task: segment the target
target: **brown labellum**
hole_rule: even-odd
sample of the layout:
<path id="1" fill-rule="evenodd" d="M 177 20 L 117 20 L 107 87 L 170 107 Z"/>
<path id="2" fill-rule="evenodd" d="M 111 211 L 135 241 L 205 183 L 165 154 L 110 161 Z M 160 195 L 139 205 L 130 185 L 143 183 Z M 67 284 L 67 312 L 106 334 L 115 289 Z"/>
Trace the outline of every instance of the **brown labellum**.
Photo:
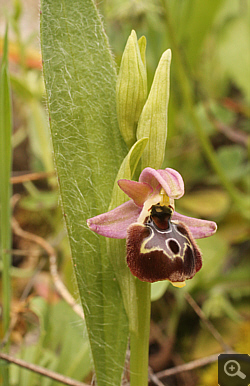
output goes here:
<path id="1" fill-rule="evenodd" d="M 172 208 L 166 206 L 154 205 L 151 210 L 150 216 L 146 218 L 144 224 L 136 223 L 130 225 L 127 232 L 127 263 L 133 275 L 137 277 L 142 281 L 152 282 L 164 280 L 169 280 L 173 283 L 179 283 L 191 278 L 202 268 L 202 260 L 201 253 L 193 238 L 192 234 L 184 223 L 177 221 L 171 221 Z"/>

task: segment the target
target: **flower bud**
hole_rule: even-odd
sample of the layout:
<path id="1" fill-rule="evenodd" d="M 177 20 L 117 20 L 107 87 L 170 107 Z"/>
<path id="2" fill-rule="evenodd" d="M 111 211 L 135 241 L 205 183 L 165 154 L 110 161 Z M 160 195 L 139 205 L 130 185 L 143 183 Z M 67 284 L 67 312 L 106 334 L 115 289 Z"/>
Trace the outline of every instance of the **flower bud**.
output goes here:
<path id="1" fill-rule="evenodd" d="M 167 135 L 167 115 L 169 96 L 170 72 L 171 54 L 171 50 L 169 49 L 164 52 L 157 67 L 152 86 L 147 100 L 145 104 L 139 120 L 137 132 L 137 139 L 148 137 L 149 141 L 142 156 L 142 168 L 149 166 L 156 169 L 160 168 L 164 160 Z"/>
<path id="2" fill-rule="evenodd" d="M 133 31 L 128 39 L 122 58 L 120 69 L 117 81 L 116 92 L 116 101 L 118 121 L 121 133 L 129 149 L 136 141 L 136 131 L 139 118 L 147 96 L 147 79 L 145 61 L 145 56 L 146 40 L 143 36 L 137 43 L 137 37 L 135 31 Z"/>

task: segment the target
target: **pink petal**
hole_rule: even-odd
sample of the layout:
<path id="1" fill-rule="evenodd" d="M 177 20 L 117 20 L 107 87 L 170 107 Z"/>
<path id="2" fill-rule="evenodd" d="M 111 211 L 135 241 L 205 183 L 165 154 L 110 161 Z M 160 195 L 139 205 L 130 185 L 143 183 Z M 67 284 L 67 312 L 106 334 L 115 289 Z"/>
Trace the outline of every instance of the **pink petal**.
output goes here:
<path id="1" fill-rule="evenodd" d="M 152 195 L 153 189 L 147 183 L 139 182 L 123 179 L 122 179 L 118 181 L 118 183 L 119 187 L 132 199 L 137 206 L 142 207 L 144 203 L 149 196 L 151 193 Z"/>
<path id="2" fill-rule="evenodd" d="M 215 222 L 211 221 L 203 220 L 190 217 L 182 215 L 176 212 L 174 212 L 172 218 L 172 220 L 177 220 L 182 222 L 186 225 L 187 225 L 191 232 L 194 238 L 196 239 L 208 237 L 212 235 L 216 232 L 217 228 L 217 224 Z"/>
<path id="3" fill-rule="evenodd" d="M 138 206 L 136 206 L 132 200 L 127 202 L 110 211 L 87 220 L 87 223 L 90 229 L 96 233 L 106 237 L 115 238 L 121 239 L 126 238 L 127 228 L 134 222 L 136 222 L 141 210 Z"/>
<path id="4" fill-rule="evenodd" d="M 183 180 L 181 176 L 178 172 L 171 168 L 167 168 L 164 170 L 159 169 L 158 171 L 148 167 L 143 170 L 140 176 L 139 181 L 149 184 L 154 190 L 158 190 L 162 187 L 170 198 L 177 199 L 183 196 L 184 192 L 184 184 Z"/>

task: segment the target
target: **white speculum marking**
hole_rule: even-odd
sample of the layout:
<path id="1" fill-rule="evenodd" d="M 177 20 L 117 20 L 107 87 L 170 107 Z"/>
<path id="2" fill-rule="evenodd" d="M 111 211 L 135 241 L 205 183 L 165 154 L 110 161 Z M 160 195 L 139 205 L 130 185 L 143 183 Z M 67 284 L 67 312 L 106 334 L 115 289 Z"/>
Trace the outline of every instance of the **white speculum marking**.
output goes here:
<path id="1" fill-rule="evenodd" d="M 150 223 L 144 224 L 150 229 L 151 233 L 142 243 L 140 250 L 141 254 L 146 254 L 155 251 L 160 251 L 172 260 L 178 257 L 184 260 L 185 254 L 188 247 L 190 247 L 193 253 L 193 248 L 190 240 L 186 236 L 179 232 L 177 228 L 177 224 L 169 221 L 169 229 L 163 230 L 158 229 Z"/>

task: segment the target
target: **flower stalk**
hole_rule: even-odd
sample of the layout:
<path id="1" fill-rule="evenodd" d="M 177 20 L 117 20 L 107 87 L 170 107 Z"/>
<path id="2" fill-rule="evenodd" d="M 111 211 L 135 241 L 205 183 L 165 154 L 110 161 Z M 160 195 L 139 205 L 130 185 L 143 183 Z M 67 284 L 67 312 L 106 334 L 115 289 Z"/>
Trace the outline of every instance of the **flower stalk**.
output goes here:
<path id="1" fill-rule="evenodd" d="M 151 295 L 151 287 L 150 283 L 139 281 L 141 280 L 136 279 L 136 295 L 137 307 L 136 311 L 137 313 L 136 317 L 137 321 L 136 328 L 134 329 L 130 329 L 130 386 L 144 386 L 148 384 L 148 367 L 149 345 L 150 322 L 151 306 L 150 293 Z"/>

